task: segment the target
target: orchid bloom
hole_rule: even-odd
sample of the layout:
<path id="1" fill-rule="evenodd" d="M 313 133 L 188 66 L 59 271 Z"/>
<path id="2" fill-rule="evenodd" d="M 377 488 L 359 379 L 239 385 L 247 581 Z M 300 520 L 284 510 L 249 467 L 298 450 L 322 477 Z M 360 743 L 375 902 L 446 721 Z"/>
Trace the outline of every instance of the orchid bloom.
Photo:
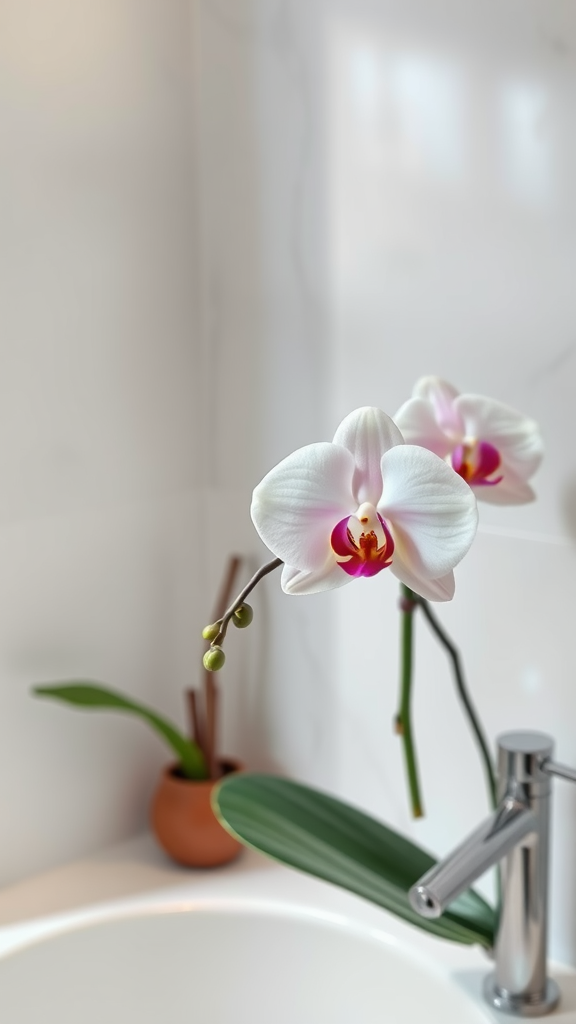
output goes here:
<path id="1" fill-rule="evenodd" d="M 393 420 L 378 408 L 364 407 L 348 415 L 338 427 L 332 443 L 322 442 L 308 445 L 292 453 L 269 472 L 255 489 L 250 513 L 262 541 L 283 561 L 282 588 L 287 594 L 310 594 L 337 588 L 357 578 L 373 576 L 387 568 L 418 595 L 434 600 L 448 600 L 454 595 L 453 569 L 469 549 L 477 528 L 477 503 L 471 490 L 443 460 L 421 447 L 407 444 Z"/>
<path id="2" fill-rule="evenodd" d="M 423 377 L 416 383 L 412 398 L 403 405 L 394 418 L 404 437 L 409 443 L 423 446 L 447 461 L 475 492 L 478 498 L 496 504 L 522 504 L 535 499 L 534 491 L 527 481 L 535 473 L 543 455 L 543 445 L 538 424 L 504 404 L 484 396 L 461 394 L 451 385 L 438 377 Z"/>

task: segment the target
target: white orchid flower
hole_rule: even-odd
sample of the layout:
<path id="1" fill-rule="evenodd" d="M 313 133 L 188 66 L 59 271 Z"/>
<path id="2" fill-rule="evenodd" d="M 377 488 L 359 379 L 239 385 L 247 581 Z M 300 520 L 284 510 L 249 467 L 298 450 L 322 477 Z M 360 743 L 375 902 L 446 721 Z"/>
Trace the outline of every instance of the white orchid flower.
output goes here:
<path id="1" fill-rule="evenodd" d="M 447 461 L 475 492 L 477 497 L 494 504 L 522 504 L 535 499 L 534 491 L 527 481 L 536 472 L 543 454 L 543 444 L 537 423 L 504 404 L 483 396 L 459 393 L 453 386 L 439 377 L 420 378 L 414 388 L 413 397 L 402 406 L 394 418 L 407 442 L 423 446 Z"/>
<path id="2" fill-rule="evenodd" d="M 283 563 L 282 588 L 288 594 L 311 594 L 339 587 L 359 577 L 371 577 L 387 568 L 406 585 L 425 598 L 448 601 L 454 594 L 453 569 L 469 549 L 477 528 L 476 500 L 470 488 L 442 459 L 421 447 L 407 444 L 391 418 L 378 408 L 363 407 L 348 415 L 338 427 L 332 443 L 322 442 L 308 445 L 292 453 L 269 472 L 254 491 L 250 515 L 263 542 Z"/>

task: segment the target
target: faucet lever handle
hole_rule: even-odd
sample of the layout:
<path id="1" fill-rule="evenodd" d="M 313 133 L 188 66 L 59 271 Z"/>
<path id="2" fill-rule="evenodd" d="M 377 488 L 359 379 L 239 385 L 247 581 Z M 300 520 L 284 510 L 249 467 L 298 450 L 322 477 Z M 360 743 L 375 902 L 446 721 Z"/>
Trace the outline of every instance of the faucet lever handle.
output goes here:
<path id="1" fill-rule="evenodd" d="M 552 776 L 556 776 L 568 781 L 576 782 L 576 770 L 554 761 L 549 758 L 545 758 L 541 764 L 541 770 L 547 774 Z"/>

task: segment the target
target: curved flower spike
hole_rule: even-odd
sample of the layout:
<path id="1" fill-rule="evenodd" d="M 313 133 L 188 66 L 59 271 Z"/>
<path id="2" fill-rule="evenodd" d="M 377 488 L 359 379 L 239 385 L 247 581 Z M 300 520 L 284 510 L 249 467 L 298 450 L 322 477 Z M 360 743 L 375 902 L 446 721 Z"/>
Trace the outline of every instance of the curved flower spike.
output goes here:
<path id="1" fill-rule="evenodd" d="M 475 492 L 478 498 L 494 504 L 522 504 L 535 499 L 534 491 L 527 481 L 539 466 L 543 452 L 543 444 L 538 425 L 532 420 L 500 402 L 483 396 L 459 394 L 449 383 L 437 377 L 423 377 L 415 385 L 412 398 L 403 405 L 394 418 L 408 442 L 428 449 L 447 461 Z"/>
<path id="2" fill-rule="evenodd" d="M 282 575 L 282 589 L 289 594 L 315 593 L 339 587 L 357 578 L 373 576 L 387 568 L 411 589 L 430 600 L 448 600 L 454 595 L 453 567 L 460 561 L 472 543 L 477 527 L 476 501 L 469 487 L 442 459 L 423 448 L 407 444 L 393 421 L 381 409 L 366 407 L 349 414 L 337 429 L 333 442 L 311 444 L 292 453 L 269 472 L 254 490 L 251 513 L 256 530 L 269 549 L 285 563 Z"/>

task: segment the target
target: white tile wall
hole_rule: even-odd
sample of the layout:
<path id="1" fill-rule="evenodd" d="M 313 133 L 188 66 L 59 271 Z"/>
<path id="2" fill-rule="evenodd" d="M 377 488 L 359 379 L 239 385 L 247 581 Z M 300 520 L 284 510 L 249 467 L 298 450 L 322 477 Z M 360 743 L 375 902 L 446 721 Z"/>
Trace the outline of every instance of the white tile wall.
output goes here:
<path id="1" fill-rule="evenodd" d="M 202 253 L 210 268 L 212 320 L 224 325 L 214 340 L 214 353 L 233 402 L 219 409 L 219 488 L 228 476 L 243 487 L 300 444 L 330 438 L 342 415 L 360 404 L 379 404 L 392 414 L 407 396 L 417 376 L 441 373 L 462 389 L 493 395 L 538 418 L 547 442 L 547 458 L 535 481 L 539 501 L 520 509 L 482 506 L 479 539 L 457 574 L 457 599 L 438 613 L 463 650 L 469 681 L 491 740 L 501 731 L 518 726 L 544 728 L 556 736 L 558 756 L 576 765 L 573 611 L 576 464 L 570 426 L 576 382 L 575 193 L 576 10 L 560 0 L 489 1 L 295 0 L 205 0 L 198 5 L 202 45 L 203 199 L 211 214 Z M 253 641 L 264 682 L 247 700 L 261 723 L 256 759 L 331 789 L 384 817 L 439 853 L 447 850 L 486 813 L 483 777 L 458 706 L 445 657 L 418 622 L 415 715 L 428 816 L 414 825 L 407 815 L 400 745 L 390 730 L 396 702 L 398 631 L 395 580 L 380 576 L 319 597 L 285 598 L 271 578 L 266 585 L 267 642 Z M 572 878 L 576 792 L 559 783 L 556 795 L 552 938 L 554 954 L 576 962 L 576 890 Z M 252 448 L 240 453 L 235 428 L 243 410 L 250 409 Z M 230 500 L 229 513 L 244 522 L 247 508 Z"/>

